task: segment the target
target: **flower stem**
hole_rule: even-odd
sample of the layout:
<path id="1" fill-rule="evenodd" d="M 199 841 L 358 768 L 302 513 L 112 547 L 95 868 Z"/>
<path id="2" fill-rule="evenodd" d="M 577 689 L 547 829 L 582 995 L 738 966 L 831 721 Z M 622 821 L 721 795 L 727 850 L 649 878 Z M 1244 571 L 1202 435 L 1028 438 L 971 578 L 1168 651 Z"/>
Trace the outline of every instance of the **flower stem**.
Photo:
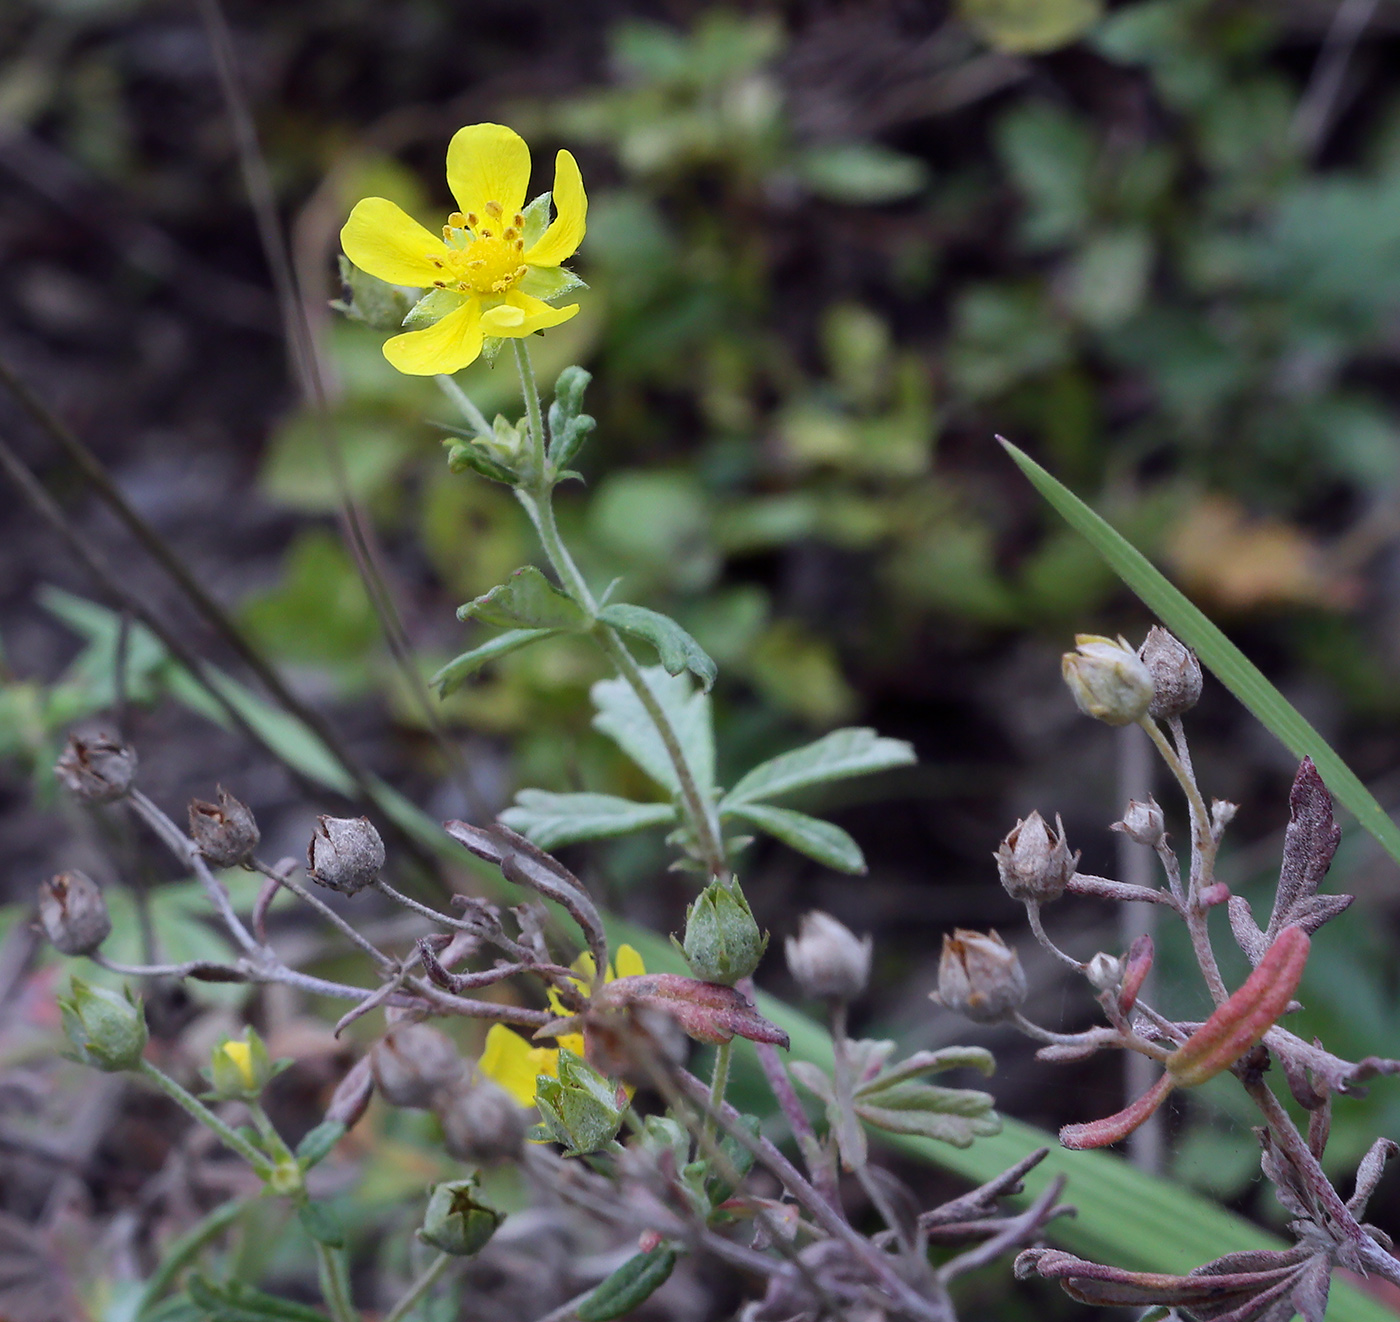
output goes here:
<path id="1" fill-rule="evenodd" d="M 361 1322 L 360 1316 L 351 1299 L 342 1250 L 337 1250 L 315 1239 L 320 1288 L 334 1322 Z"/>
<path id="2" fill-rule="evenodd" d="M 209 1129 L 228 1147 L 244 1158 L 261 1177 L 265 1178 L 272 1172 L 268 1158 L 183 1087 L 147 1060 L 143 1059 L 135 1071 L 161 1091 L 200 1123 Z"/>
<path id="3" fill-rule="evenodd" d="M 705 1117 L 700 1148 L 702 1152 L 715 1142 L 717 1131 L 719 1109 L 724 1103 L 728 1085 L 732 1052 L 732 1040 L 717 1045 L 714 1058 L 710 1090 L 710 1104 Z"/>
<path id="4" fill-rule="evenodd" d="M 727 879 L 729 869 L 718 822 L 707 793 L 698 785 L 679 738 L 667 714 L 655 696 L 623 640 L 613 628 L 597 622 L 598 604 L 558 530 L 552 502 L 552 487 L 548 479 L 541 402 L 527 347 L 519 339 L 513 341 L 530 435 L 532 480 L 516 488 L 516 495 L 532 521 L 546 555 L 567 594 L 594 620 L 593 636 L 636 695 L 655 728 L 676 773 L 682 805 L 696 839 L 699 854 L 711 876 Z"/>
<path id="5" fill-rule="evenodd" d="M 416 1304 L 430 1290 L 452 1261 L 452 1255 L 443 1252 L 439 1254 L 417 1278 L 385 1317 L 382 1322 L 404 1322 Z"/>

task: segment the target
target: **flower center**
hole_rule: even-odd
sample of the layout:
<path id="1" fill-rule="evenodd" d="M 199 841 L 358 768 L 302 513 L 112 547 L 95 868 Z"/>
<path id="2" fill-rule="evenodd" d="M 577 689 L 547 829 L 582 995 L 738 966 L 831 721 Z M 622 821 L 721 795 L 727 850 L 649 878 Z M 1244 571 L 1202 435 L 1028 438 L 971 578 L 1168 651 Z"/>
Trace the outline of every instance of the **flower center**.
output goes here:
<path id="1" fill-rule="evenodd" d="M 499 202 L 489 201 L 483 207 L 484 214 L 454 212 L 443 230 L 447 251 L 430 259 L 443 275 L 433 283 L 436 287 L 483 295 L 501 295 L 515 285 L 528 269 L 523 260 L 523 215 L 519 213 L 507 218 Z"/>

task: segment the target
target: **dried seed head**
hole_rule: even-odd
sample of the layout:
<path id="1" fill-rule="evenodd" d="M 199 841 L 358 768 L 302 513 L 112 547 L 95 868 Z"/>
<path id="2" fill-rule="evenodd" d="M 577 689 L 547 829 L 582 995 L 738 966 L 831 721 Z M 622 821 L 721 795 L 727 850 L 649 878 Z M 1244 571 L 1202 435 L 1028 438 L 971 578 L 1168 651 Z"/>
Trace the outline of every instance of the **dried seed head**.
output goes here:
<path id="1" fill-rule="evenodd" d="M 1059 898 L 1075 872 L 1079 854 L 1070 852 L 1065 841 L 1063 825 L 1057 814 L 1055 830 L 1051 830 L 1037 811 L 1018 822 L 995 853 L 1001 883 L 1011 897 L 1018 901 L 1050 902 Z"/>
<path id="2" fill-rule="evenodd" d="M 382 838 L 367 817 L 344 819 L 320 816 L 308 849 L 307 870 L 312 879 L 329 889 L 351 896 L 374 882 L 384 866 L 386 856 Z"/>
<path id="3" fill-rule="evenodd" d="M 994 929 L 986 934 L 957 929 L 951 936 L 945 936 L 939 966 L 937 1000 L 946 1007 L 976 1022 L 996 1022 L 1023 1005 L 1028 992 L 1027 983 L 1016 952 L 1007 946 Z"/>
<path id="4" fill-rule="evenodd" d="M 217 804 L 196 799 L 191 801 L 188 808 L 190 834 L 200 852 L 214 867 L 223 868 L 232 867 L 244 862 L 260 842 L 260 832 L 251 810 L 220 786 L 215 789 L 219 800 Z"/>
<path id="5" fill-rule="evenodd" d="M 71 736 L 55 767 L 55 774 L 63 785 L 80 800 L 90 803 L 112 802 L 125 796 L 132 786 L 137 765 L 136 750 L 101 734 L 88 738 Z"/>
<path id="6" fill-rule="evenodd" d="M 38 901 L 40 922 L 46 936 L 61 953 L 74 956 L 90 954 L 98 948 L 111 932 L 111 921 L 101 889 L 84 873 L 75 870 L 58 874 L 40 884 Z"/>
<path id="7" fill-rule="evenodd" d="M 483 1076 L 469 1082 L 465 1080 L 438 1093 L 433 1108 L 441 1124 L 445 1148 L 450 1155 L 463 1162 L 483 1165 L 513 1160 L 520 1156 L 525 1135 L 527 1113 L 502 1089 Z"/>
<path id="8" fill-rule="evenodd" d="M 1122 819 L 1111 826 L 1111 830 L 1119 831 L 1138 844 L 1151 848 L 1158 846 L 1166 835 L 1163 812 L 1150 795 L 1146 803 L 1135 800 L 1130 800 Z"/>
<path id="9" fill-rule="evenodd" d="M 1076 635 L 1076 651 L 1062 656 L 1062 673 L 1076 703 L 1085 714 L 1114 726 L 1133 724 L 1147 714 L 1154 695 L 1152 676 L 1147 667 L 1124 641 L 1091 635 Z"/>
<path id="10" fill-rule="evenodd" d="M 1203 682 L 1202 668 L 1194 652 L 1168 631 L 1155 625 L 1150 630 L 1138 654 L 1151 676 L 1154 686 L 1154 695 L 1149 708 L 1150 716 L 1162 719 L 1180 715 L 1195 706 L 1202 692 Z"/>
<path id="11" fill-rule="evenodd" d="M 500 1212 L 478 1201 L 476 1194 L 478 1181 L 475 1175 L 463 1179 L 439 1184 L 432 1191 L 419 1237 L 425 1242 L 445 1253 L 457 1256 L 472 1256 L 484 1248 L 504 1218 Z"/>
<path id="12" fill-rule="evenodd" d="M 872 939 L 869 935 L 859 939 L 845 926 L 827 913 L 814 910 L 802 915 L 798 936 L 785 939 L 785 954 L 789 971 L 807 996 L 847 1001 L 860 994 L 868 982 L 871 967 Z"/>
<path id="13" fill-rule="evenodd" d="M 454 1086 L 464 1077 L 466 1068 L 451 1038 L 426 1024 L 405 1022 L 394 1025 L 372 1049 L 370 1055 L 374 1081 L 381 1095 L 392 1105 L 417 1109 L 431 1108 L 437 1092 Z"/>

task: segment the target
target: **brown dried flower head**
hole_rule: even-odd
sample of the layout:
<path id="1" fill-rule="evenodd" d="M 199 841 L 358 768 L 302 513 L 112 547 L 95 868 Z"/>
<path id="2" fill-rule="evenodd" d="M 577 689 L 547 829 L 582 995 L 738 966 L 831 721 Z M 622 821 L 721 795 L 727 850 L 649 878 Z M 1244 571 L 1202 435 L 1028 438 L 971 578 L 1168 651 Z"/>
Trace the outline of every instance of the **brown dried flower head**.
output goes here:
<path id="1" fill-rule="evenodd" d="M 137 763 L 135 749 L 100 734 L 89 738 L 70 736 L 66 747 L 55 766 L 55 774 L 63 785 L 80 800 L 90 803 L 112 802 L 125 796 L 133 784 Z"/>
<path id="2" fill-rule="evenodd" d="M 189 802 L 188 813 L 190 834 L 201 854 L 215 867 L 224 868 L 236 866 L 246 860 L 260 842 L 260 832 L 251 810 L 219 785 L 216 789 L 218 804 L 196 799 Z"/>
<path id="3" fill-rule="evenodd" d="M 1138 654 L 1150 675 L 1154 686 L 1154 695 L 1148 710 L 1152 718 L 1163 719 L 1180 715 L 1194 707 L 1199 699 L 1203 686 L 1203 672 L 1195 653 L 1168 631 L 1155 625 L 1150 630 Z"/>
<path id="4" fill-rule="evenodd" d="M 937 1000 L 946 1007 L 976 1022 L 996 1022 L 1023 1005 L 1028 992 L 1026 979 L 1016 952 L 1007 946 L 995 929 L 985 934 L 957 928 L 951 936 L 945 935 L 939 966 Z"/>
<path id="5" fill-rule="evenodd" d="M 352 896 L 376 880 L 386 861 L 384 844 L 377 830 L 366 817 L 343 819 L 320 816 L 308 849 L 307 870 L 312 879 L 331 890 Z"/>
<path id="6" fill-rule="evenodd" d="M 1079 854 L 1070 852 L 1066 843 L 1062 821 L 1057 814 L 1055 830 L 1051 829 L 1037 811 L 1025 819 L 1019 820 L 994 854 L 1001 883 L 1011 897 L 1019 902 L 1032 901 L 1044 903 L 1059 899 L 1075 872 Z"/>
<path id="7" fill-rule="evenodd" d="M 74 870 L 61 873 L 41 883 L 38 902 L 40 923 L 46 936 L 61 953 L 73 956 L 90 954 L 98 948 L 110 933 L 112 925 L 104 897 L 98 885 L 84 873 Z"/>

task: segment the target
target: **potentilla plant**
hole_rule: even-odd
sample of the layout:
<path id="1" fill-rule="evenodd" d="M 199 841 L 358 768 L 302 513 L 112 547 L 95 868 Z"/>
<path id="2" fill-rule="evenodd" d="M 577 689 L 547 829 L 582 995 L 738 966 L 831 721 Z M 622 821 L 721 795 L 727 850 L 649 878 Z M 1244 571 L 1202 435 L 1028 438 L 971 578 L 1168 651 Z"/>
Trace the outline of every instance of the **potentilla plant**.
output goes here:
<path id="1" fill-rule="evenodd" d="M 190 804 L 188 833 L 138 788 L 136 755 L 116 739 L 73 740 L 56 770 L 78 798 L 132 812 L 199 879 L 235 957 L 173 965 L 121 965 L 101 953 L 110 925 L 96 883 L 73 872 L 47 882 L 40 899 L 43 929 L 60 950 L 131 978 L 168 977 L 283 986 L 349 1003 L 335 1030 L 379 1013 L 383 1033 L 343 1081 L 324 1121 L 293 1149 L 267 1115 L 261 1097 L 282 1066 L 251 1031 L 214 1048 L 202 1099 L 148 1060 L 141 1002 L 73 980 L 62 1014 L 75 1056 L 100 1070 L 133 1073 L 177 1103 L 248 1164 L 269 1194 L 291 1201 L 318 1261 L 322 1300 L 334 1322 L 359 1320 L 345 1230 L 308 1178 L 377 1094 L 388 1105 L 433 1112 L 445 1152 L 471 1168 L 428 1191 L 418 1239 L 434 1253 L 416 1280 L 375 1315 L 403 1322 L 460 1262 L 488 1250 L 504 1218 L 482 1193 L 476 1168 L 512 1163 L 550 1200 L 570 1204 L 637 1250 L 612 1273 L 536 1317 L 553 1322 L 621 1317 L 648 1299 L 688 1254 L 728 1264 L 753 1285 L 747 1319 L 898 1318 L 950 1322 L 954 1279 L 1034 1240 L 1059 1213 L 1059 1180 L 1015 1214 L 998 1207 L 1044 1154 L 1035 1152 L 980 1188 L 929 1210 L 872 1160 L 867 1131 L 920 1135 L 963 1146 L 1000 1128 L 990 1094 L 925 1081 L 950 1069 L 993 1070 L 985 1050 L 955 1048 L 897 1057 L 894 1043 L 851 1038 L 846 1013 L 869 980 L 872 946 L 825 913 L 807 914 L 785 953 L 802 992 L 827 1007 L 836 1051 L 832 1070 L 782 1058 L 789 1037 L 756 1008 L 753 981 L 769 940 L 741 887 L 734 861 L 754 829 L 847 873 L 865 870 L 859 845 L 838 826 L 776 803 L 795 790 L 912 762 L 911 748 L 867 729 L 844 729 L 753 768 L 726 791 L 717 785 L 709 697 L 717 668 L 696 640 L 669 617 L 594 589 L 577 566 L 554 517 L 554 495 L 595 424 L 582 410 L 588 373 L 567 367 L 546 410 L 532 370 L 526 338 L 575 314 L 557 300 L 584 286 L 562 266 L 585 236 L 587 197 L 573 156 L 559 152 L 552 191 L 526 203 L 531 157 L 519 135 L 498 124 L 464 127 L 448 147 L 447 180 L 459 208 L 434 235 L 383 198 L 360 201 L 343 230 L 348 314 L 394 331 L 383 352 L 399 371 L 435 376 L 464 419 L 446 454 L 453 472 L 508 485 L 534 522 L 550 573 L 531 565 L 460 609 L 461 618 L 500 631 L 448 664 L 434 681 L 444 694 L 499 657 L 562 634 L 602 650 L 617 673 L 594 687 L 595 724 L 659 789 L 658 801 L 525 789 L 496 823 L 446 822 L 445 835 L 497 871 L 513 908 L 460 894 L 444 912 L 399 891 L 382 836 L 368 818 L 317 818 L 304 862 L 263 862 L 253 814 L 229 792 Z M 614 943 L 590 890 L 547 850 L 660 826 L 698 890 L 674 943 L 689 973 L 649 970 L 632 945 Z M 254 1283 L 200 1272 L 198 1235 L 151 1276 L 135 1318 L 321 1318 L 322 1313 L 263 1293 Z M 363 982 L 336 982 L 296 968 L 269 940 L 265 916 L 280 890 L 289 891 L 368 962 Z M 522 387 L 523 417 L 486 420 L 452 375 L 509 342 Z M 734 1038 L 752 1041 L 796 1161 L 728 1099 Z M 993 938 L 965 941 L 966 1005 L 980 1004 L 982 979 L 1001 980 L 984 1005 L 1006 1013 L 1015 957 Z M 382 949 L 345 915 L 377 895 L 417 916 L 424 930 L 407 950 Z M 251 868 L 266 880 L 250 917 L 237 912 L 215 868 Z M 481 1058 L 471 1062 L 433 1021 L 459 1016 L 489 1025 Z M 852 1217 L 840 1179 L 844 1172 L 865 1192 L 879 1224 L 871 1232 Z M 1020 851 L 1069 867 L 1042 824 Z M 708 1080 L 686 1068 L 690 1041 L 713 1048 Z M 822 1115 L 814 1124 L 796 1091 L 801 1087 Z"/>
<path id="2" fill-rule="evenodd" d="M 1398 1144 L 1378 1138 L 1362 1162 L 1351 1195 L 1345 1199 L 1321 1169 L 1334 1097 L 1360 1093 L 1367 1079 L 1400 1073 L 1400 1061 L 1372 1057 L 1350 1062 L 1290 1032 L 1283 1022 L 1304 990 L 1311 937 L 1353 899 L 1320 891 L 1340 838 L 1329 794 L 1311 760 L 1304 759 L 1291 789 L 1289 818 L 1274 905 L 1265 924 L 1214 875 L 1218 850 L 1237 807 L 1218 798 L 1208 803 L 1198 783 L 1182 719 L 1201 694 L 1203 675 L 1194 653 L 1167 631 L 1155 626 L 1136 652 L 1122 639 L 1082 636 L 1063 660 L 1064 679 L 1083 713 L 1114 726 L 1137 724 L 1147 733 L 1185 799 L 1189 823 L 1187 867 L 1168 840 L 1163 811 L 1153 799 L 1130 802 L 1113 828 L 1156 855 L 1164 880 L 1155 889 L 1079 872 L 1058 817 L 1052 830 L 1038 812 L 1015 825 L 994 856 L 1007 893 L 1024 905 L 1034 938 L 1061 966 L 1092 984 L 1106 1023 L 1077 1033 L 1054 1032 L 1026 1017 L 1027 986 L 1017 956 L 995 933 L 956 932 L 944 940 L 937 998 L 977 1022 L 1006 1021 L 1042 1045 L 1036 1055 L 1048 1062 L 1081 1061 L 1103 1050 L 1131 1050 L 1159 1063 L 1163 1072 L 1146 1093 L 1113 1116 L 1065 1125 L 1059 1139 L 1070 1150 L 1114 1145 L 1145 1123 L 1172 1093 L 1232 1073 L 1260 1113 L 1261 1167 L 1292 1219 L 1293 1248 L 1230 1253 L 1180 1276 L 1124 1270 L 1044 1247 L 1027 1248 L 1016 1260 L 1017 1275 L 1056 1278 L 1072 1297 L 1091 1304 L 1141 1308 L 1203 1322 L 1322 1322 L 1335 1266 L 1400 1283 L 1400 1265 L 1387 1234 L 1364 1221 L 1367 1203 Z M 1043 930 L 1040 907 L 1067 894 L 1155 905 L 1183 921 L 1202 980 L 1216 1008 L 1204 1022 L 1174 1021 L 1141 995 L 1155 955 L 1152 938 L 1143 935 L 1122 953 L 1098 952 L 1083 961 L 1059 948 Z M 1227 912 L 1230 932 L 1253 971 L 1232 991 L 1221 972 L 1208 919 L 1216 908 Z M 1301 1131 L 1268 1080 L 1276 1077 L 1309 1116 Z"/>

